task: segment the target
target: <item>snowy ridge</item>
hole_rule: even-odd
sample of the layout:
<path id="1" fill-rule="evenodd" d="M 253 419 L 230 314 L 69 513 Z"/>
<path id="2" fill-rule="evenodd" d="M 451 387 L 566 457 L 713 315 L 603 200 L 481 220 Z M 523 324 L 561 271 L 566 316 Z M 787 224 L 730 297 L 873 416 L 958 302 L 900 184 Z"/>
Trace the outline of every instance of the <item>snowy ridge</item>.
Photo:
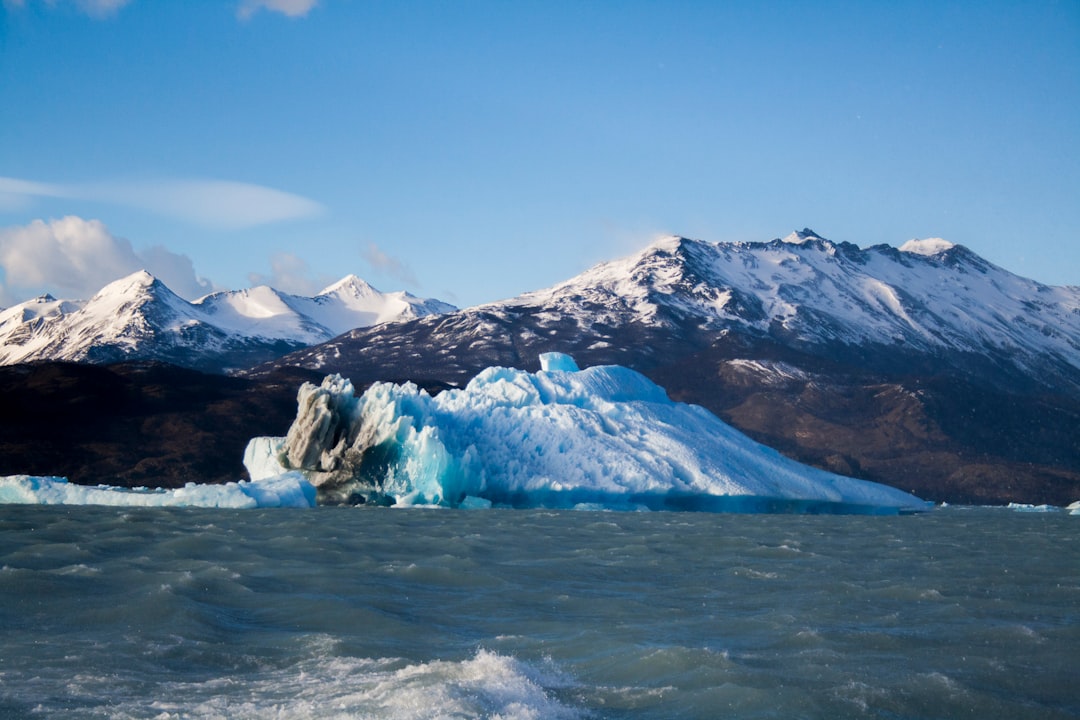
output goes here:
<path id="1" fill-rule="evenodd" d="M 457 385 L 490 364 L 529 368 L 537 353 L 560 347 L 594 363 L 616 363 L 647 369 L 725 342 L 786 349 L 829 362 L 892 373 L 956 373 L 1020 392 L 1051 389 L 1080 395 L 1080 287 L 1052 287 L 1016 275 L 990 263 L 964 247 L 938 239 L 910 241 L 901 248 L 879 245 L 863 249 L 851 243 L 834 243 L 807 229 L 773 241 L 713 243 L 667 236 L 631 256 L 597 265 L 558 285 L 497 302 L 378 329 L 359 329 L 250 371 L 255 375 L 288 365 L 372 380 L 386 378 L 385 368 L 394 368 L 394 377 L 438 378 Z"/>
<path id="2" fill-rule="evenodd" d="M 596 322 L 612 323 L 643 322 L 674 328 L 687 322 L 703 329 L 739 328 L 760 336 L 770 336 L 801 344 L 883 345 L 929 353 L 941 351 L 1008 355 L 1024 370 L 1036 373 L 1047 356 L 1080 372 L 1080 288 L 1047 286 L 1013 274 L 986 261 L 965 248 L 939 239 L 907 241 L 900 249 L 883 245 L 862 249 L 850 243 L 834 243 L 806 230 L 769 242 L 716 244 L 676 237 L 665 238 L 633 256 L 597 266 L 559 285 L 478 309 L 494 312 L 530 307 L 548 313 L 578 318 L 581 328 Z"/>
<path id="3" fill-rule="evenodd" d="M 422 299 L 405 292 L 382 293 L 355 275 L 350 275 L 324 289 L 314 297 L 290 295 L 266 286 L 216 293 L 197 300 L 194 304 L 205 309 L 219 327 L 254 337 L 298 340 L 312 345 L 352 329 L 454 311 L 455 307 L 437 300 Z"/>
<path id="4" fill-rule="evenodd" d="M 404 292 L 382 293 L 352 274 L 312 297 L 290 295 L 266 286 L 211 294 L 189 303 L 144 270 L 112 282 L 87 301 L 58 300 L 46 295 L 0 311 L 0 365 L 43 360 L 106 362 L 131 359 L 157 359 L 202 369 L 219 370 L 265 360 L 294 349 L 323 342 L 350 329 L 451 311 L 456 308 L 440 301 L 421 299 Z"/>
<path id="5" fill-rule="evenodd" d="M 161 333 L 182 334 L 185 330 L 198 326 L 200 321 L 197 311 L 146 271 L 140 271 L 109 284 L 87 301 L 72 301 L 58 304 L 51 312 L 23 323 L 7 323 L 8 313 L 12 313 L 12 321 L 20 317 L 12 311 L 24 310 L 27 303 L 5 310 L 2 326 L 6 332 L 0 352 L 0 361 L 6 364 L 42 359 L 87 360 L 97 348 L 112 346 L 121 354 L 133 353 L 140 343 Z"/>

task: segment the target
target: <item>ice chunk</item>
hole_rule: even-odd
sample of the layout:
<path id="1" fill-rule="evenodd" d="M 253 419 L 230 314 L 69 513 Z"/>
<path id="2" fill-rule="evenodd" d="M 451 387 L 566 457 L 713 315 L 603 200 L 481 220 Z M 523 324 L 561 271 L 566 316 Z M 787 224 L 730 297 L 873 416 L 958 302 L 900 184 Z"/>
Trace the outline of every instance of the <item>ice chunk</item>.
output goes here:
<path id="1" fill-rule="evenodd" d="M 559 371 L 566 372 L 578 372 L 579 368 L 575 360 L 568 355 L 556 352 L 547 352 L 539 356 L 542 371 L 549 372 Z"/>
<path id="2" fill-rule="evenodd" d="M 286 473 L 288 470 L 283 464 L 285 437 L 257 437 L 251 439 L 245 449 L 243 463 L 252 481 L 262 480 Z"/>
<path id="3" fill-rule="evenodd" d="M 545 370 L 532 374 L 509 368 L 487 368 L 462 389 L 448 390 L 434 397 L 412 384 L 377 383 L 357 399 L 351 384 L 336 375 L 301 390 L 298 415 L 285 442 L 284 466 L 301 471 L 319 490 L 321 501 L 416 505 L 475 506 L 478 498 L 494 505 L 760 511 L 827 511 L 891 512 L 927 509 L 927 503 L 891 487 L 840 476 L 796 463 L 742 435 L 703 408 L 670 401 L 664 390 L 633 370 L 615 365 L 577 370 L 572 358 L 554 353 L 541 360 Z"/>
<path id="4" fill-rule="evenodd" d="M 1059 510 L 1057 507 L 1045 504 L 1039 505 L 1011 502 L 1005 507 L 1020 512 L 1033 512 L 1037 513 L 1044 512 L 1055 512 Z"/>
<path id="5" fill-rule="evenodd" d="M 39 504 L 137 506 L 155 507 L 172 506 L 235 508 L 278 507 L 311 507 L 315 505 L 316 491 L 300 473 L 293 472 L 253 482 L 235 482 L 218 485 L 188 483 L 185 487 L 171 490 L 155 489 L 131 489 L 108 486 L 82 486 L 69 483 L 66 479 L 57 477 L 38 477 L 23 475 L 0 477 L 0 504 Z"/>

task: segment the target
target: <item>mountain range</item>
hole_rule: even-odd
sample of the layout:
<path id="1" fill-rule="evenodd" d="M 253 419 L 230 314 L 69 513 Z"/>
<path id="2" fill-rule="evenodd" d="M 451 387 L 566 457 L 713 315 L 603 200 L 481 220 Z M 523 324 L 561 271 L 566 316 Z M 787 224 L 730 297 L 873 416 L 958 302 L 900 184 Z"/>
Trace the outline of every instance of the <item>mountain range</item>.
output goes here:
<path id="1" fill-rule="evenodd" d="M 378 380 L 413 380 L 431 389 L 460 386 L 485 367 L 499 365 L 535 370 L 542 351 L 571 353 L 581 365 L 620 364 L 642 371 L 677 400 L 701 404 L 751 437 L 803 462 L 848 475 L 883 482 L 934 500 L 954 502 L 1070 502 L 1080 495 L 1080 288 L 1046 286 L 995 266 L 965 247 L 936 239 L 864 248 L 831 241 L 808 229 L 768 242 L 712 243 L 678 237 L 665 238 L 626 258 L 598 265 L 554 287 L 463 310 L 402 295 L 384 296 L 352 277 L 311 298 L 297 298 L 266 288 L 213 295 L 189 304 L 143 273 L 116 282 L 82 305 L 41 298 L 0 313 L 0 359 L 8 363 L 47 358 L 105 363 L 123 359 L 151 359 L 234 375 L 230 398 L 264 385 L 280 395 L 275 413 L 285 414 L 295 382 L 337 371 L 360 387 Z M 119 371 L 128 393 L 150 403 L 156 393 L 139 385 L 143 373 Z M 275 434 L 260 416 L 260 434 Z M 245 403 L 229 401 L 240 414 Z"/>
<path id="2" fill-rule="evenodd" d="M 391 328 L 359 328 L 325 343 L 273 360 L 267 367 L 291 365 L 367 376 L 381 373 L 389 361 L 409 374 L 463 380 L 490 364 L 535 366 L 537 353 L 558 345 L 591 362 L 621 362 L 635 367 L 664 365 L 686 351 L 733 343 L 775 346 L 825 360 L 897 373 L 950 371 L 1001 383 L 1012 389 L 1080 392 L 1080 287 L 1049 287 L 998 268 L 964 247 L 941 240 L 910 241 L 898 249 L 883 245 L 862 249 L 850 243 L 834 243 L 806 230 L 766 243 L 710 243 L 678 237 L 665 238 L 631 257 L 600 265 L 551 288 L 441 316 L 432 316 Z M 756 372 L 783 376 L 783 364 L 754 366 Z"/>
<path id="3" fill-rule="evenodd" d="M 752 437 L 799 460 L 840 473 L 891 484 L 931 499 L 958 502 L 1067 502 L 1080 496 L 1080 287 L 1050 287 L 1005 271 L 964 247 L 936 239 L 907 242 L 901 248 L 834 243 L 807 229 L 770 242 L 714 243 L 668 237 L 627 258 L 597 266 L 559 285 L 499 302 L 397 324 L 352 330 L 324 344 L 300 350 L 247 372 L 249 378 L 291 367 L 322 373 L 338 372 L 360 383 L 391 378 L 461 385 L 487 365 L 504 365 L 535 371 L 539 353 L 556 350 L 574 355 L 582 365 L 621 364 L 639 370 L 665 388 L 674 399 L 701 404 Z"/>
<path id="4" fill-rule="evenodd" d="M 210 372 L 222 372 L 249 367 L 296 349 L 320 343 L 352 328 L 452 311 L 457 308 L 437 300 L 422 299 L 405 292 L 383 293 L 351 274 L 312 297 L 287 294 L 266 286 L 210 294 L 192 302 L 184 300 L 144 270 L 112 282 L 87 301 L 59 300 L 45 295 L 0 311 L 0 364 L 6 365 L 43 360 L 86 362 L 101 364 L 123 361 L 155 360 Z"/>

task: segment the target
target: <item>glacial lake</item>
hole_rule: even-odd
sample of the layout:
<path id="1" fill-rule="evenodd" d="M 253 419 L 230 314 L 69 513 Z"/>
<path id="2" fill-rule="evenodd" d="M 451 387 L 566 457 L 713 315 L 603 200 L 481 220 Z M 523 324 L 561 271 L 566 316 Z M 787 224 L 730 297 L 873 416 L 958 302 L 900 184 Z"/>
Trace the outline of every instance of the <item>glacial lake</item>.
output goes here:
<path id="1" fill-rule="evenodd" d="M 706 513 L 346 508 L 240 510 L 120 508 L 0 505 L 0 718 L 666 718 L 1074 718 L 1080 716 L 1080 518 L 1061 511 L 1034 513 L 995 508 L 952 507 L 899 517 L 710 514 Z"/>

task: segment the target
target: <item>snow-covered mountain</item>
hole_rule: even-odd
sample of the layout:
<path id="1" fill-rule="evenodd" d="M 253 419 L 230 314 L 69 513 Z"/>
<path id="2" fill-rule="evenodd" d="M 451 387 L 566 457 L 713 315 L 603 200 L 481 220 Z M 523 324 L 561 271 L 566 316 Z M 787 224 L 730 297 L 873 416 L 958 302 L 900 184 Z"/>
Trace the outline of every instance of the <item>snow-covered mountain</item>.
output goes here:
<path id="1" fill-rule="evenodd" d="M 807 229 L 769 242 L 710 243 L 678 237 L 666 238 L 629 257 L 600 265 L 556 286 L 495 303 L 393 325 L 359 329 L 283 357 L 250 373 L 254 376 L 288 366 L 342 374 L 356 382 L 409 379 L 460 386 L 485 367 L 498 365 L 535 371 L 539 353 L 570 352 L 584 366 L 613 363 L 634 368 L 668 389 L 673 399 L 701 404 L 756 439 L 801 460 L 839 473 L 888 482 L 930 498 L 957 501 L 1039 497 L 1061 499 L 1080 488 L 1080 449 L 1074 438 L 1080 423 L 1080 287 L 1049 287 L 999 268 L 966 248 L 936 239 L 865 248 L 831 241 Z"/>
<path id="2" fill-rule="evenodd" d="M 881 245 L 863 249 L 849 243 L 833 243 L 806 229 L 773 242 L 716 244 L 670 237 L 625 260 L 600 265 L 563 284 L 504 303 L 510 307 L 536 306 L 578 319 L 583 331 L 595 321 L 618 324 L 637 322 L 674 328 L 692 325 L 701 330 L 737 331 L 748 336 L 768 338 L 794 347 L 842 352 L 844 348 L 877 349 L 900 358 L 921 356 L 974 366 L 985 363 L 1049 383 L 1062 382 L 1080 390 L 1080 287 L 1049 287 L 994 266 L 966 248 L 940 239 L 912 240 L 897 248 Z"/>
<path id="3" fill-rule="evenodd" d="M 192 302 L 182 299 L 146 271 L 140 271 L 111 283 L 87 301 L 58 300 L 46 295 L 0 311 L 0 365 L 43 360 L 58 360 L 97 363 L 151 359 L 214 372 L 246 367 L 331 338 L 353 328 L 451 311 L 457 309 L 439 301 L 418 298 L 404 292 L 382 293 L 352 274 L 312 297 L 294 296 L 265 286 L 211 294 Z"/>
<path id="4" fill-rule="evenodd" d="M 348 363 L 405 366 L 431 377 L 465 377 L 489 364 L 494 354 L 511 365 L 531 368 L 538 351 L 566 348 L 590 361 L 621 360 L 628 353 L 638 357 L 637 367 L 667 362 L 677 347 L 701 349 L 732 335 L 834 360 L 862 358 L 900 372 L 906 363 L 971 372 L 1005 373 L 1013 380 L 1080 390 L 1080 287 L 1049 287 L 998 268 L 964 247 L 938 239 L 910 241 L 899 248 L 881 245 L 863 249 L 849 243 L 834 243 L 806 230 L 770 242 L 710 243 L 678 237 L 665 238 L 633 256 L 596 266 L 559 285 L 506 300 L 386 329 L 361 329 L 274 362 L 349 373 Z"/>

